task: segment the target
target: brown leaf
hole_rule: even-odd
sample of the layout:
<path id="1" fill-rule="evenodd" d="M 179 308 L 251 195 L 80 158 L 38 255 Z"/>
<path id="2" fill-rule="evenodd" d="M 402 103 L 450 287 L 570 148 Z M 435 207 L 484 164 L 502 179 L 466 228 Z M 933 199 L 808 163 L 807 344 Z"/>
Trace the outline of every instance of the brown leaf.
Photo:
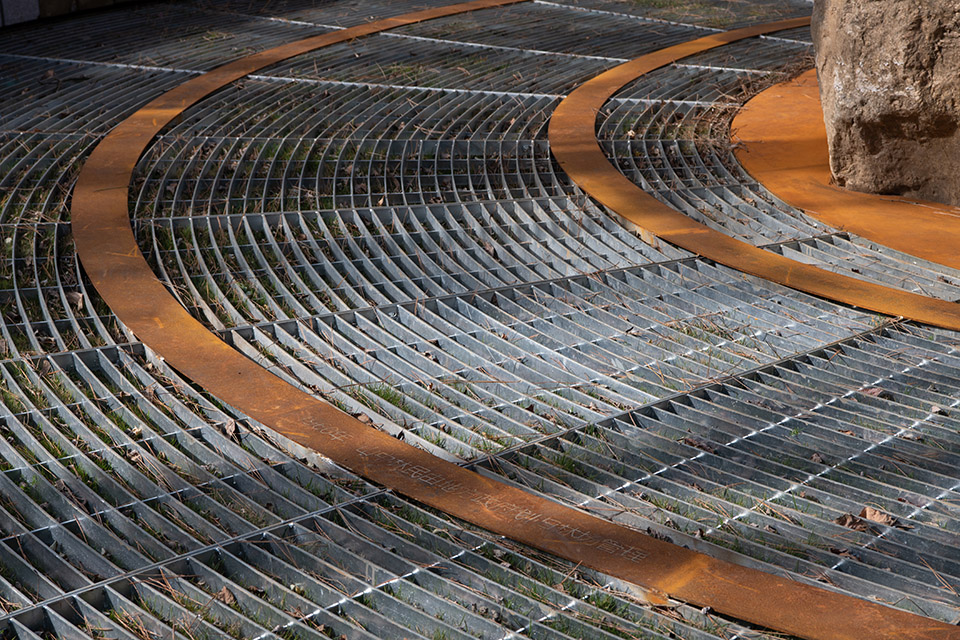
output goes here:
<path id="1" fill-rule="evenodd" d="M 685 437 L 681 439 L 681 443 L 700 449 L 709 453 L 715 453 L 715 449 L 707 443 L 692 437 Z"/>
<path id="2" fill-rule="evenodd" d="M 864 507 L 858 517 L 887 526 L 895 527 L 905 529 L 912 529 L 912 526 L 902 524 L 899 520 L 891 515 L 875 509 L 871 507 Z"/>
<path id="3" fill-rule="evenodd" d="M 218 426 L 225 436 L 229 439 L 239 442 L 241 440 L 238 426 L 236 420 L 233 419 L 229 419 L 225 422 L 219 423 Z"/>
<path id="4" fill-rule="evenodd" d="M 367 424 L 371 423 L 371 418 L 366 414 L 361 412 L 353 415 L 360 423 Z"/>
<path id="5" fill-rule="evenodd" d="M 75 307 L 78 311 L 82 311 L 83 303 L 83 294 L 79 292 L 75 291 L 69 291 L 65 294 L 69 304 Z"/>
<path id="6" fill-rule="evenodd" d="M 896 521 L 896 519 L 890 515 L 870 507 L 864 507 L 859 515 L 862 518 L 885 525 L 892 526 Z"/>
<path id="7" fill-rule="evenodd" d="M 816 452 L 812 454 L 811 459 L 814 462 L 818 464 L 822 464 L 825 462 L 820 454 Z"/>
<path id="8" fill-rule="evenodd" d="M 869 387 L 862 390 L 861 393 L 871 396 L 876 397 L 883 399 L 892 400 L 893 398 L 892 394 L 888 391 L 877 387 Z"/>
<path id="9" fill-rule="evenodd" d="M 846 435 L 853 436 L 855 435 L 853 431 L 847 430 L 839 430 L 839 432 Z"/>
<path id="10" fill-rule="evenodd" d="M 851 514 L 845 514 L 833 520 L 835 523 L 852 529 L 856 531 L 867 531 L 871 528 L 868 523 L 860 518 Z"/>
<path id="11" fill-rule="evenodd" d="M 232 592 L 228 588 L 223 586 L 220 591 L 215 594 L 214 598 L 228 606 L 232 606 L 236 603 L 236 599 Z"/>

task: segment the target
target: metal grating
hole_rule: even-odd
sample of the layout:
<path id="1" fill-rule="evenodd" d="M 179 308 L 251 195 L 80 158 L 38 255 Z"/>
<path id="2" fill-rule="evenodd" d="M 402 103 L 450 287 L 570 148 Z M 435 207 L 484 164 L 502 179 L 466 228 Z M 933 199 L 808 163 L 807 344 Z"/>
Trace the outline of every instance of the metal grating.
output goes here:
<path id="1" fill-rule="evenodd" d="M 552 162 L 544 126 L 561 96 L 619 61 L 716 30 L 810 11 L 808 2 L 697 3 L 697 11 L 616 1 L 529 3 L 406 27 L 307 55 L 235 84 L 199 104 L 155 142 L 138 166 L 130 205 L 141 247 L 176 297 L 234 346 L 292 382 L 437 455 L 710 554 L 953 621 L 957 618 L 959 343 L 955 335 L 850 309 L 743 275 L 664 244 L 646 245 L 630 225 L 592 204 Z M 245 2 L 147 4 L 0 31 L 0 221 L 4 251 L 0 265 L 0 401 L 0 624 L 8 638 L 311 637 L 763 638 L 776 636 L 689 606 L 649 607 L 628 584 L 523 547 L 396 496 L 277 436 L 187 383 L 128 334 L 86 284 L 72 250 L 66 205 L 78 164 L 108 129 L 151 97 L 222 61 L 310 34 L 410 10 L 423 3 L 290 2 L 255 11 Z M 738 168 L 726 141 L 729 119 L 739 102 L 803 64 L 810 45 L 803 30 L 724 47 L 648 75 L 613 99 L 598 121 L 600 140 L 623 173 L 686 214 L 753 243 L 866 279 L 954 300 L 959 275 L 824 227 L 772 198 Z M 895 519 L 851 528 L 835 521 L 868 505 Z"/>

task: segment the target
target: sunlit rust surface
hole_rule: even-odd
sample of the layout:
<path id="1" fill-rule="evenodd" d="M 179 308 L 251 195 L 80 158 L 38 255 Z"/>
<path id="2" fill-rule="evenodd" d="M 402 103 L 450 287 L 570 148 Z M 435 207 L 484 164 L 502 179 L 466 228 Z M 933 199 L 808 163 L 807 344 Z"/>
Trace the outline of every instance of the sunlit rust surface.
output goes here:
<path id="1" fill-rule="evenodd" d="M 154 137 L 189 106 L 227 84 L 272 63 L 329 45 L 409 23 L 473 10 L 511 4 L 519 0 L 481 0 L 386 19 L 284 45 L 233 62 L 191 80 L 155 100 L 123 122 L 98 145 L 81 170 L 73 198 L 72 219 L 77 250 L 90 279 L 118 317 L 144 342 L 186 377 L 253 418 L 363 476 L 428 505 L 521 542 L 634 583 L 647 590 L 653 602 L 662 603 L 667 595 L 766 627 L 812 640 L 862 639 L 867 628 L 871 638 L 960 638 L 959 629 L 908 613 L 718 560 L 559 504 L 446 462 L 377 430 L 286 383 L 228 346 L 190 315 L 173 298 L 151 270 L 137 246 L 127 211 L 128 188 L 136 161 Z M 590 151 L 581 138 L 556 138 L 567 149 Z M 594 114 L 591 110 L 587 130 L 592 141 Z"/>
<path id="2" fill-rule="evenodd" d="M 637 225 L 646 235 L 658 237 L 727 266 L 813 294 L 867 309 L 960 330 L 960 308 L 955 304 L 853 279 L 773 254 L 703 226 L 655 199 L 619 172 L 602 151 L 596 136 L 596 117 L 605 103 L 621 88 L 646 73 L 684 57 L 747 37 L 808 24 L 810 19 L 795 19 L 722 33 L 670 47 L 623 64 L 593 78 L 571 93 L 556 109 L 549 124 L 550 149 L 571 179 L 593 198 Z M 888 615 L 891 610 L 862 602 L 856 603 L 835 595 L 820 595 L 808 600 L 806 595 L 768 592 L 761 584 L 737 578 L 724 585 L 714 585 L 713 593 L 721 592 L 734 601 L 740 617 L 802 637 L 899 638 L 960 638 L 957 627 L 909 617 Z M 656 585 L 682 598 L 685 585 L 666 585 L 661 582 Z"/>
<path id="3" fill-rule="evenodd" d="M 960 209 L 942 204 L 866 194 L 846 190 L 831 184 L 828 150 L 815 70 L 810 70 L 793 80 L 776 85 L 762 92 L 749 101 L 734 119 L 731 129 L 736 142 L 736 155 L 748 172 L 779 198 L 827 224 L 908 254 L 960 270 L 960 255 L 944 248 L 960 246 Z"/>
<path id="4" fill-rule="evenodd" d="M 555 110 L 548 129 L 551 149 L 562 167 L 579 186 L 594 198 L 637 225 L 645 232 L 730 267 L 822 297 L 893 316 L 898 316 L 954 330 L 960 329 L 960 308 L 957 304 L 871 283 L 834 273 L 769 252 L 710 229 L 655 199 L 619 172 L 607 159 L 595 135 L 596 115 L 607 100 L 618 90 L 645 73 L 688 55 L 770 30 L 803 26 L 810 19 L 796 19 L 773 24 L 757 26 L 714 35 L 664 49 L 623 64 L 595 77 L 570 94 Z"/>

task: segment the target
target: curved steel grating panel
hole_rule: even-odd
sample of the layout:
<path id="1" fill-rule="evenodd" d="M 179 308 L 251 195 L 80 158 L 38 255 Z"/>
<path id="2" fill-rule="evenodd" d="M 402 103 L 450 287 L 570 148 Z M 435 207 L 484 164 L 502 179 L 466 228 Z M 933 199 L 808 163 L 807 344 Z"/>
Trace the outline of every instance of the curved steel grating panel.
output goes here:
<path id="1" fill-rule="evenodd" d="M 537 1 L 413 25 L 302 55 L 205 98 L 159 137 L 137 165 L 130 206 L 141 248 L 178 300 L 232 345 L 287 380 L 434 454 L 705 553 L 950 621 L 957 620 L 960 358 L 955 334 L 855 310 L 735 272 L 663 243 L 645 244 L 634 227 L 591 202 L 552 162 L 545 126 L 559 99 L 585 80 L 629 58 L 729 27 L 809 13 L 809 2 L 683 3 Z M 222 62 L 294 39 L 412 10 L 423 3 L 287 2 L 257 12 L 246 2 L 148 4 L 0 31 L 0 190 L 2 342 L 0 417 L 0 604 L 5 637 L 349 637 L 752 638 L 777 636 L 684 604 L 649 607 L 630 585 L 506 540 L 395 495 L 288 441 L 186 382 L 120 325 L 86 282 L 73 252 L 67 208 L 78 165 L 109 129 L 151 98 Z M 727 142 L 729 120 L 742 100 L 806 64 L 810 35 L 801 29 L 732 44 L 651 73 L 614 96 L 598 119 L 600 143 L 623 173 L 667 203 L 713 228 L 788 256 L 904 290 L 956 300 L 959 275 L 826 227 L 773 198 L 738 167 Z M 890 515 L 886 522 L 856 521 L 865 506 Z"/>

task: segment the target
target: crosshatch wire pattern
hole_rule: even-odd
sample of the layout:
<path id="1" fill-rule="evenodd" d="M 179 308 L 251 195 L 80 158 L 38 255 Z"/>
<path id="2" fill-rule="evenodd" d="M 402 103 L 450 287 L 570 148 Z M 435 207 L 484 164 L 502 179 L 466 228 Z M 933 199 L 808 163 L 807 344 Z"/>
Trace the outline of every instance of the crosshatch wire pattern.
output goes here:
<path id="1" fill-rule="evenodd" d="M 198 104 L 157 139 L 138 164 L 129 203 L 141 249 L 177 298 L 232 345 L 285 379 L 419 447 L 565 503 L 714 555 L 951 621 L 957 618 L 960 344 L 955 334 L 854 310 L 737 273 L 663 243 L 645 244 L 631 225 L 591 203 L 551 160 L 545 126 L 557 102 L 580 83 L 624 60 L 721 29 L 809 13 L 809 2 L 683 3 L 561 0 L 534 2 L 425 22 L 303 55 L 231 85 Z M 180 378 L 122 327 L 86 283 L 72 249 L 67 203 L 79 163 L 110 128 L 151 98 L 222 62 L 297 38 L 419 8 L 419 3 L 271 3 L 261 12 L 237 2 L 145 4 L 0 31 L 0 189 L 2 342 L 0 424 L 0 603 L 4 638 L 102 637 L 753 638 L 775 636 L 685 605 L 647 607 L 630 585 L 527 548 L 408 501 L 286 441 Z M 623 174 L 687 215 L 738 238 L 848 275 L 947 299 L 958 299 L 959 275 L 827 227 L 776 200 L 738 167 L 727 139 L 730 118 L 745 98 L 810 64 L 809 32 L 800 28 L 685 58 L 624 88 L 598 116 L 598 138 Z M 866 506 L 890 515 L 883 523 L 855 518 Z"/>

